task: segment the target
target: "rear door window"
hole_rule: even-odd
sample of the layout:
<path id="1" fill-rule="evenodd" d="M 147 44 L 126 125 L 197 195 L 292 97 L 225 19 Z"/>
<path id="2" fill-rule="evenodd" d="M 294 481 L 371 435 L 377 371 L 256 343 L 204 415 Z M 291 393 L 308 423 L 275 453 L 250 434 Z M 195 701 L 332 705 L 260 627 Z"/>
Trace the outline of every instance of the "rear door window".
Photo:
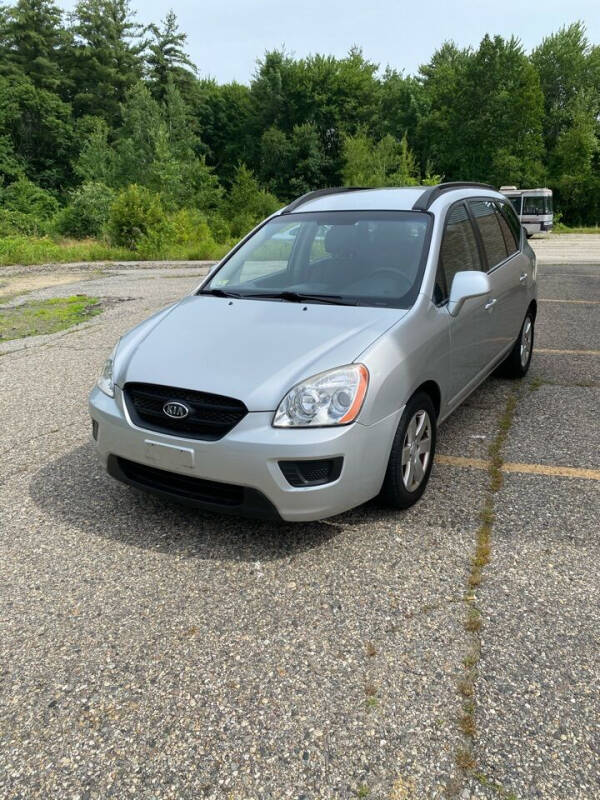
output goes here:
<path id="1" fill-rule="evenodd" d="M 515 210 L 516 214 L 521 214 L 521 210 L 522 198 L 520 195 L 507 195 L 507 196 Z"/>
<path id="2" fill-rule="evenodd" d="M 448 299 L 453 278 L 457 272 L 468 270 L 481 270 L 481 264 L 480 255 L 473 227 L 464 203 L 459 203 L 452 208 L 448 214 L 441 247 L 434 291 L 434 302 L 439 305 Z"/>
<path id="3" fill-rule="evenodd" d="M 497 206 L 500 212 L 500 221 L 510 255 L 519 249 L 521 231 L 520 223 L 509 203 L 499 202 Z"/>
<path id="4" fill-rule="evenodd" d="M 474 200 L 468 202 L 480 233 L 486 257 L 488 272 L 508 257 L 508 251 L 500 224 L 500 216 L 493 200 Z"/>

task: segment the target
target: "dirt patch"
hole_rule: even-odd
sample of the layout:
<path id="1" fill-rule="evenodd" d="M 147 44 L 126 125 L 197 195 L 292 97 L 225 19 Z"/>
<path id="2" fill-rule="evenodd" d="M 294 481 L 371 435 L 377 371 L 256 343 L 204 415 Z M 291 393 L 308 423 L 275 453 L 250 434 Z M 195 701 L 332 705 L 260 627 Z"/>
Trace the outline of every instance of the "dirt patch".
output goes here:
<path id="1" fill-rule="evenodd" d="M 27 275 L 20 274 L 0 279 L 0 302 L 6 302 L 7 299 L 12 298 L 38 290 L 72 283 L 76 283 L 98 277 L 98 274 L 67 272 L 44 272 L 46 273 L 26 274 Z"/>

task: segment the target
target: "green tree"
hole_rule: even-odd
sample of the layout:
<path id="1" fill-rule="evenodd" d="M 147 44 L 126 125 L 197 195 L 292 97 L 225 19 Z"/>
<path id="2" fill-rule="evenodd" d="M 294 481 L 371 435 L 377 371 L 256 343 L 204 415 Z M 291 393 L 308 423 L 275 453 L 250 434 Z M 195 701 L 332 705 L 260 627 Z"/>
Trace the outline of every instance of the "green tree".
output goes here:
<path id="1" fill-rule="evenodd" d="M 250 170 L 242 163 L 236 170 L 235 178 L 229 193 L 225 206 L 226 213 L 231 222 L 231 231 L 236 236 L 242 235 L 264 218 L 278 209 L 282 205 L 275 196 L 262 189 Z"/>
<path id="2" fill-rule="evenodd" d="M 80 152 L 74 162 L 74 172 L 85 182 L 93 183 L 97 182 L 110 186 L 118 185 L 117 176 L 116 154 L 108 139 L 110 131 L 108 126 L 103 118 L 86 116 L 81 119 L 78 126 L 78 138 L 82 142 Z"/>
<path id="3" fill-rule="evenodd" d="M 229 187 L 234 179 L 237 166 L 241 161 L 258 163 L 260 155 L 260 147 L 259 143 L 262 132 L 255 118 L 255 109 L 252 104 L 248 87 L 237 83 L 219 85 L 212 79 L 197 82 L 188 103 L 191 116 L 196 120 L 198 129 L 201 133 L 201 151 L 206 157 L 207 163 L 213 166 L 221 182 Z"/>
<path id="4" fill-rule="evenodd" d="M 171 9 L 160 26 L 151 23 L 148 29 L 152 37 L 148 45 L 148 52 L 146 59 L 148 76 L 153 94 L 158 100 L 164 101 L 170 83 L 176 86 L 180 84 L 188 84 L 197 71 L 195 66 L 184 49 L 187 35 L 179 30 L 175 13 Z"/>
<path id="5" fill-rule="evenodd" d="M 28 214 L 42 220 L 50 220 L 58 211 L 59 205 L 55 197 L 26 178 L 20 178 L 2 191 L 2 203 L 7 209 L 24 214 Z"/>
<path id="6" fill-rule="evenodd" d="M 141 79 L 143 71 L 143 60 L 142 55 L 147 43 L 142 39 L 143 27 L 135 21 L 135 16 L 129 5 L 129 0 L 79 0 L 72 15 L 72 32 L 75 38 L 69 62 L 73 92 L 73 105 L 77 116 L 88 114 L 103 117 L 112 127 L 118 122 L 121 106 L 130 88 Z"/>
<path id="7" fill-rule="evenodd" d="M 600 53 L 597 47 L 592 48 L 586 36 L 585 27 L 581 22 L 576 22 L 545 38 L 540 45 L 531 55 L 531 60 L 538 74 L 544 98 L 544 108 L 543 127 L 545 141 L 548 152 L 552 152 L 562 132 L 571 126 L 575 113 L 580 114 L 586 109 L 591 118 L 597 118 L 600 113 Z"/>
<path id="8" fill-rule="evenodd" d="M 2 26 L 2 44 L 0 48 L 0 70 L 4 75 L 26 75 L 36 88 L 53 91 L 61 92 L 64 81 L 62 66 L 65 50 L 70 43 L 70 37 L 63 25 L 63 13 L 52 0 L 18 0 L 15 5 L 6 9 Z"/>
<path id="9" fill-rule="evenodd" d="M 115 197 L 115 192 L 106 185 L 96 182 L 86 182 L 71 192 L 68 205 L 60 212 L 57 224 L 58 229 L 62 234 L 79 238 L 88 237 L 97 237 L 102 233 L 108 221 L 110 209 Z"/>
<path id="10" fill-rule="evenodd" d="M 431 118 L 421 127 L 422 135 L 431 148 L 424 146 L 424 153 L 447 179 L 482 180 L 498 185 L 502 183 L 536 183 L 543 178 L 542 156 L 543 152 L 542 129 L 543 97 L 537 72 L 524 53 L 520 42 L 514 37 L 505 41 L 501 36 L 490 37 L 486 35 L 475 53 L 459 51 L 452 45 L 446 45 L 423 71 L 426 92 L 430 98 Z"/>
<path id="11" fill-rule="evenodd" d="M 5 163 L 9 173 L 15 173 L 16 164 L 19 171 L 45 188 L 61 191 L 73 181 L 70 164 L 73 147 L 73 127 L 70 107 L 53 92 L 35 87 L 29 78 L 22 76 L 9 79 L 0 77 L 0 141 L 4 141 Z"/>
<path id="12" fill-rule="evenodd" d="M 146 188 L 133 184 L 122 190 L 111 205 L 109 216 L 108 227 L 112 242 L 117 245 L 135 249 L 143 237 L 160 228 L 164 223 L 164 213 L 158 196 Z"/>
<path id="13" fill-rule="evenodd" d="M 428 63 L 420 67 L 419 76 L 422 87 L 423 110 L 417 124 L 417 139 L 421 160 L 431 163 L 447 177 L 460 177 L 459 167 L 456 163 L 457 137 L 461 135 L 453 127 L 456 122 L 454 109 L 457 95 L 463 82 L 467 67 L 472 57 L 471 49 L 460 49 L 452 42 L 445 42 L 433 55 Z"/>
<path id="14" fill-rule="evenodd" d="M 406 133 L 399 142 L 388 134 L 376 143 L 370 139 L 363 130 L 353 136 L 347 136 L 344 141 L 344 154 L 345 164 L 343 175 L 345 185 L 358 186 L 410 186 L 419 184 L 419 171 L 415 158 L 408 145 Z"/>
<path id="15" fill-rule="evenodd" d="M 376 76 L 377 65 L 366 60 L 359 49 L 353 48 L 345 58 L 337 59 L 332 56 L 317 55 L 296 61 L 282 50 L 269 53 L 260 61 L 251 85 L 251 97 L 253 105 L 253 122 L 256 127 L 255 138 L 258 142 L 263 131 L 270 127 L 276 127 L 291 136 L 295 128 L 310 122 L 318 133 L 320 149 L 318 185 L 339 183 L 343 163 L 342 154 L 343 135 L 355 133 L 361 125 L 371 129 L 377 120 L 379 105 L 379 84 Z M 290 182 L 295 176 L 290 173 L 286 176 Z"/>
<path id="16" fill-rule="evenodd" d="M 118 182 L 122 185 L 137 183 L 143 185 L 148 181 L 156 155 L 157 140 L 165 138 L 164 125 L 160 105 L 152 96 L 147 86 L 140 82 L 133 86 L 127 95 L 121 109 L 122 124 L 116 133 L 116 141 L 115 145 L 117 166 L 116 170 Z"/>

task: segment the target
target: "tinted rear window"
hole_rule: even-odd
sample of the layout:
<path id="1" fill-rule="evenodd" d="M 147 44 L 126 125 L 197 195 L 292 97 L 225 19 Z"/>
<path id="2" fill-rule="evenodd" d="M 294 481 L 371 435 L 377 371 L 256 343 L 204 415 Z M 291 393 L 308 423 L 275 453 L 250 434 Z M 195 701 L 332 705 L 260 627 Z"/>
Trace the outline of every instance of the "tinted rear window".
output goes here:
<path id="1" fill-rule="evenodd" d="M 481 235 L 487 260 L 487 268 L 491 269 L 508 257 L 508 251 L 500 225 L 498 212 L 492 200 L 474 200 L 469 203 L 472 212 Z"/>
<path id="2" fill-rule="evenodd" d="M 440 253 L 438 269 L 434 294 L 434 302 L 441 303 L 448 298 L 453 279 L 457 272 L 467 270 L 481 270 L 481 265 L 479 251 L 471 222 L 464 204 L 460 203 L 454 206 L 447 215 Z"/>
<path id="3" fill-rule="evenodd" d="M 519 248 L 521 232 L 521 225 L 510 203 L 506 203 L 502 202 L 497 204 L 500 210 L 501 217 L 501 221 L 504 221 L 506 225 L 503 229 L 509 253 L 515 252 Z"/>

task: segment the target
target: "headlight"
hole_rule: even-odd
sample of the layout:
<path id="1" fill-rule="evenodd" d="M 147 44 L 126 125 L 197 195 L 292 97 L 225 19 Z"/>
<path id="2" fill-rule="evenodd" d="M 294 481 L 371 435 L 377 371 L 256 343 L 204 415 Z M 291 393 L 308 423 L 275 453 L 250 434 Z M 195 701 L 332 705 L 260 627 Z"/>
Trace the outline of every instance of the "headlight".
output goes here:
<path id="1" fill-rule="evenodd" d="M 298 384 L 290 390 L 280 403 L 273 420 L 273 427 L 296 427 L 344 425 L 353 422 L 361 409 L 366 393 L 369 377 L 368 369 L 363 364 L 353 364 L 321 373 Z"/>
<path id="2" fill-rule="evenodd" d="M 110 397 L 114 397 L 113 368 L 114 360 L 118 345 L 117 343 L 110 356 L 105 362 L 100 376 L 97 381 L 97 385 L 100 390 Z"/>

